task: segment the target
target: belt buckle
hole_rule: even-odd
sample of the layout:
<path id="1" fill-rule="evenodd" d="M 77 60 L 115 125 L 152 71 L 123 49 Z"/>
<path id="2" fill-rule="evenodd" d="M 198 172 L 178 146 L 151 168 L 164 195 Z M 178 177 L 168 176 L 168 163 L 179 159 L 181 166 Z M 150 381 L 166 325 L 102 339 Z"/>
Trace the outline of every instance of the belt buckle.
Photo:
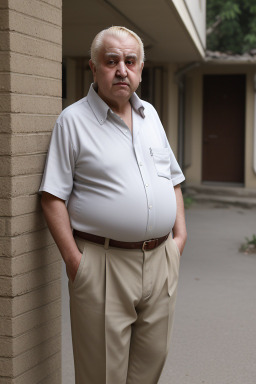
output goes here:
<path id="1" fill-rule="evenodd" d="M 143 242 L 142 250 L 145 251 L 145 246 L 149 243 L 150 243 L 151 240 L 147 240 Z"/>
<path id="2" fill-rule="evenodd" d="M 150 239 L 152 240 L 147 240 L 143 242 L 142 250 L 145 251 L 146 251 L 145 247 L 149 244 L 151 244 L 153 242 L 155 244 L 157 244 L 157 240 L 159 239 Z M 153 249 L 156 247 L 152 248 Z"/>

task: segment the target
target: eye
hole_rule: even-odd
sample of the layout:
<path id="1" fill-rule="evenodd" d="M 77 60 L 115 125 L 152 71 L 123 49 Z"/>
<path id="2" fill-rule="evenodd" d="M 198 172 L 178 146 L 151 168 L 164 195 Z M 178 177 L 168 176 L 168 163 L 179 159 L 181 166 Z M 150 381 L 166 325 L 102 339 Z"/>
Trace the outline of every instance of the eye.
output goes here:
<path id="1" fill-rule="evenodd" d="M 107 63 L 109 64 L 107 65 L 114 65 L 115 64 L 115 60 L 111 59 L 110 60 L 109 59 Z"/>
<path id="2" fill-rule="evenodd" d="M 127 60 L 126 63 L 126 65 L 130 66 L 135 64 L 135 61 L 133 60 Z"/>

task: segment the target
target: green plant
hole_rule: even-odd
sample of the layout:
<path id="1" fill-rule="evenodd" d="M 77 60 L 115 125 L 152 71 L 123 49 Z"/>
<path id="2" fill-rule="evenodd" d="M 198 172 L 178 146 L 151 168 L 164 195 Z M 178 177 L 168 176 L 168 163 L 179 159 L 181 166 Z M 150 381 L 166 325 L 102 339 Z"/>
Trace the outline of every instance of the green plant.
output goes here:
<path id="1" fill-rule="evenodd" d="M 223 52 L 231 52 L 234 54 L 242 54 L 256 48 L 256 7 L 255 0 L 207 0 L 207 48 L 214 51 L 217 50 Z"/>
<path id="2" fill-rule="evenodd" d="M 186 196 L 184 196 L 184 205 L 185 209 L 187 209 L 192 205 L 194 201 L 192 197 Z"/>
<path id="3" fill-rule="evenodd" d="M 241 252 L 248 253 L 256 253 L 256 234 L 255 236 L 253 233 L 252 238 L 245 237 L 246 242 L 241 245 L 240 250 Z"/>

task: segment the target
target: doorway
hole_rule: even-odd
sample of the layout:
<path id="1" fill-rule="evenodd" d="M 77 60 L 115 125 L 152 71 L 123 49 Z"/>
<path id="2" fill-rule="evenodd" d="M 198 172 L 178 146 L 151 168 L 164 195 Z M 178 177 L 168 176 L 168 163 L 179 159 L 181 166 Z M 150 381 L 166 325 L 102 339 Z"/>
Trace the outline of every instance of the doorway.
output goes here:
<path id="1" fill-rule="evenodd" d="M 205 75 L 203 83 L 203 142 L 202 146 L 203 150 L 202 177 L 202 181 L 213 182 L 238 183 L 244 184 L 244 152 L 245 130 L 245 75 Z"/>

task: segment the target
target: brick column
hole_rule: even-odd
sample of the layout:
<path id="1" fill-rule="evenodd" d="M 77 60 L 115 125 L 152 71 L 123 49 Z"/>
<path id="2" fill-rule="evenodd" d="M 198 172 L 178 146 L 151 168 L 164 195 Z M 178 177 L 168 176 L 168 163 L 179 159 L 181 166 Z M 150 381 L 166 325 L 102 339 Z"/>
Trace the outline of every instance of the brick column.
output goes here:
<path id="1" fill-rule="evenodd" d="M 49 233 L 42 215 L 39 198 L 37 194 L 40 182 L 51 131 L 57 116 L 61 110 L 62 11 L 62 0 L 0 0 L 0 179 L 0 384 L 61 384 L 61 281 L 60 257 Z"/>

